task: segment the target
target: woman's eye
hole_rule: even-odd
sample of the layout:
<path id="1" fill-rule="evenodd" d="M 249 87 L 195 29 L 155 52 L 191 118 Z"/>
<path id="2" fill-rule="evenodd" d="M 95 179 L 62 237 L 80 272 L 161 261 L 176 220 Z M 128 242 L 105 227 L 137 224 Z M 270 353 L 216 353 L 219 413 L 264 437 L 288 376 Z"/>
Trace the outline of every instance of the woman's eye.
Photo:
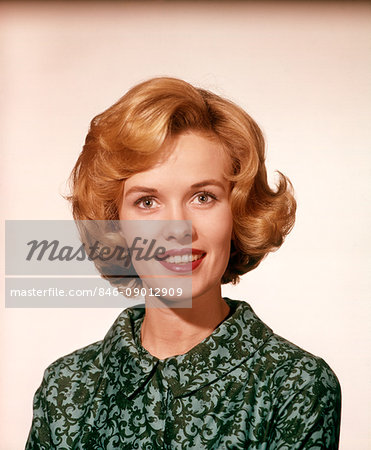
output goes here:
<path id="1" fill-rule="evenodd" d="M 155 206 L 156 202 L 153 197 L 145 197 L 138 199 L 135 203 L 135 205 L 142 209 L 151 209 Z"/>
<path id="2" fill-rule="evenodd" d="M 195 198 L 196 199 L 198 204 L 209 204 L 215 201 L 216 200 L 216 196 L 208 192 L 204 192 L 197 194 Z"/>

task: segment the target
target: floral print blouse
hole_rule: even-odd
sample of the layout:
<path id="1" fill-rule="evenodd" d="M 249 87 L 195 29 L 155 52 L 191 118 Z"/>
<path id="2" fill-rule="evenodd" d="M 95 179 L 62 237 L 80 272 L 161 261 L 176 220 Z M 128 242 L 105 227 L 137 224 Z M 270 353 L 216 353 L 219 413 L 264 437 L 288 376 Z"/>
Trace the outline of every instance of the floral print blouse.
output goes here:
<path id="1" fill-rule="evenodd" d="M 144 316 L 144 308 L 128 308 L 121 313 L 103 340 L 76 351 L 57 360 L 46 369 L 42 382 L 34 397 L 34 416 L 25 450 L 58 449 L 193 449 L 197 450 L 208 449 L 338 449 L 341 400 L 340 386 L 336 376 L 325 362 L 273 333 L 255 314 L 246 302 L 225 298 L 231 309 L 228 317 L 205 339 L 186 353 L 161 360 L 153 356 L 141 346 L 140 329 Z"/>

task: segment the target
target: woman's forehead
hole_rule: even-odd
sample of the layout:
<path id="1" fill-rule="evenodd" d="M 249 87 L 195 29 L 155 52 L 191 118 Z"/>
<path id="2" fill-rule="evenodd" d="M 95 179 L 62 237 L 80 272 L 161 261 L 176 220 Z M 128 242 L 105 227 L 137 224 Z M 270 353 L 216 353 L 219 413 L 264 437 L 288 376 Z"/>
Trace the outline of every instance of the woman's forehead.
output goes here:
<path id="1" fill-rule="evenodd" d="M 166 143 L 165 158 L 161 158 L 158 163 L 147 170 L 137 173 L 126 180 L 129 189 L 140 181 L 153 184 L 159 184 L 187 182 L 187 184 L 199 183 L 208 180 L 214 180 L 220 183 L 224 183 L 224 173 L 228 168 L 229 157 L 219 142 L 199 133 L 188 132 L 177 136 Z"/>

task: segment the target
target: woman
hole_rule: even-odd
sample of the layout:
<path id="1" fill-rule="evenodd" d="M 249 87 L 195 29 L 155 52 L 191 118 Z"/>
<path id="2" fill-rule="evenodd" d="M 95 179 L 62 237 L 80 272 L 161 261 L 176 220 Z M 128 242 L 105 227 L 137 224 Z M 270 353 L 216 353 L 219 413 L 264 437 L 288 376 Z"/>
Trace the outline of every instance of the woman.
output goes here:
<path id="1" fill-rule="evenodd" d="M 238 106 L 214 94 L 174 78 L 157 78 L 137 85 L 108 110 L 93 119 L 84 148 L 73 171 L 71 200 L 75 220 L 119 220 L 123 223 L 162 224 L 154 234 L 166 253 L 142 265 L 135 257 L 131 262 L 142 279 L 130 280 L 145 287 L 147 308 L 128 308 L 122 312 L 103 340 L 61 358 L 49 366 L 34 399 L 34 418 L 26 448 L 143 449 L 274 449 L 338 449 L 340 418 L 340 386 L 335 375 L 324 361 L 278 336 L 257 317 L 247 303 L 221 297 L 221 284 L 238 282 L 240 275 L 254 269 L 269 252 L 277 249 L 293 226 L 296 205 L 289 180 L 281 174 L 276 191 L 268 186 L 264 158 L 264 140 L 258 125 Z M 177 282 L 184 285 L 191 274 L 191 291 L 181 298 L 191 298 L 191 305 L 180 304 L 170 295 L 154 297 L 149 294 L 151 286 Z M 126 278 L 108 274 L 96 260 L 104 276 L 121 288 L 129 283 Z M 126 245 L 130 233 L 126 229 Z"/>

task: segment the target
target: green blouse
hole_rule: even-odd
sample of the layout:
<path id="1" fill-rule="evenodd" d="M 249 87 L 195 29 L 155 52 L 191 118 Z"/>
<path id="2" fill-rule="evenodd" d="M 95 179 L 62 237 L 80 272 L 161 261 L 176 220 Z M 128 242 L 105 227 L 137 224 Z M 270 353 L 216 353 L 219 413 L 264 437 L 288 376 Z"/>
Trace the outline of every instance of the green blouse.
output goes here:
<path id="1" fill-rule="evenodd" d="M 231 309 L 229 316 L 206 338 L 187 353 L 160 360 L 150 354 L 141 346 L 140 329 L 144 316 L 144 308 L 128 308 L 121 313 L 103 340 L 76 351 L 59 359 L 47 368 L 42 382 L 34 397 L 34 417 L 25 450 L 38 449 L 197 449 L 338 449 L 341 400 L 340 386 L 336 376 L 325 362 L 273 333 L 254 313 L 246 302 L 225 298 Z"/>

